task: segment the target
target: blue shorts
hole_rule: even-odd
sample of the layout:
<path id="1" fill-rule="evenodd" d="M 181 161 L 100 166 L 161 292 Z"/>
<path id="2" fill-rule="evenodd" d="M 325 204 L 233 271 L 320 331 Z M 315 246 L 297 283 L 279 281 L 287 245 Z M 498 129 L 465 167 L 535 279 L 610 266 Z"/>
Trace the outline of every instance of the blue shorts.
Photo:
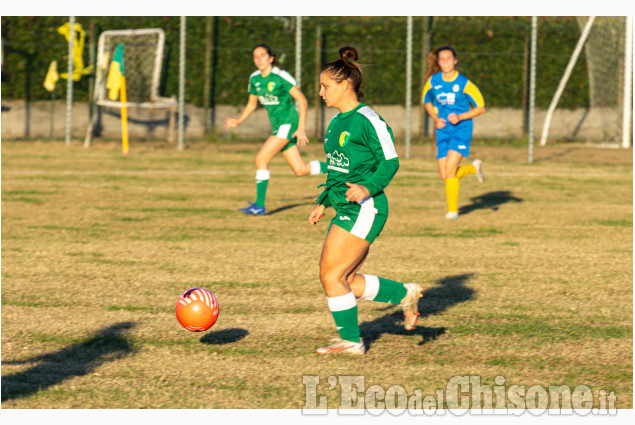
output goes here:
<path id="1" fill-rule="evenodd" d="M 472 120 L 460 122 L 452 131 L 436 130 L 437 160 L 443 158 L 447 157 L 448 151 L 451 150 L 455 151 L 467 158 L 469 155 L 472 136 Z M 468 125 L 460 125 L 462 124 L 470 124 Z"/>

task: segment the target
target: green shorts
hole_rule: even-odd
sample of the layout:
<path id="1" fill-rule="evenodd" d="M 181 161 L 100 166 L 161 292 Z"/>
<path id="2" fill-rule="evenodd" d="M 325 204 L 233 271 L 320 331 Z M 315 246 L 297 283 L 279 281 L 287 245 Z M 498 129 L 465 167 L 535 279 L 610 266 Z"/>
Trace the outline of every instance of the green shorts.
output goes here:
<path id="1" fill-rule="evenodd" d="M 297 129 L 297 123 L 285 123 L 287 124 L 282 124 L 274 127 L 273 130 L 272 135 L 285 139 L 289 140 L 289 143 L 282 149 L 282 153 L 292 147 L 297 145 L 297 140 L 295 137 L 291 137 Z"/>
<path id="2" fill-rule="evenodd" d="M 388 202 L 385 194 L 383 191 L 378 194 L 365 200 L 360 204 L 343 201 L 337 198 L 343 196 L 343 192 L 335 193 L 329 191 L 329 196 L 336 213 L 329 226 L 336 225 L 346 230 L 352 234 L 363 239 L 371 243 L 379 236 L 388 218 Z"/>

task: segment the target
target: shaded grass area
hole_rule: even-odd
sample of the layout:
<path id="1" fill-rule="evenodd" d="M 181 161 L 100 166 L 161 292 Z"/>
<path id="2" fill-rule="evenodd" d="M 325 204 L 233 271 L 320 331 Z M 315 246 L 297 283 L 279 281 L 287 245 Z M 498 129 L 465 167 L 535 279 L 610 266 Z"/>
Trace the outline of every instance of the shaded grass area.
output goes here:
<path id="1" fill-rule="evenodd" d="M 460 220 L 446 222 L 444 193 L 429 146 L 413 146 L 412 159 L 402 159 L 400 171 L 386 191 L 390 202 L 390 218 L 360 271 L 400 281 L 424 283 L 418 327 L 405 331 L 399 307 L 363 301 L 358 302 L 360 327 L 369 349 L 364 358 L 318 357 L 313 351 L 337 336 L 318 277 L 318 260 L 332 210 L 317 227 L 306 221 L 324 176 L 295 177 L 279 155 L 272 162 L 266 217 L 245 217 L 236 210 L 255 195 L 253 157 L 260 144 L 212 145 L 194 143 L 185 151 L 136 144 L 128 157 L 121 157 L 118 146 L 65 147 L 60 143 L 2 143 L 2 408 L 302 408 L 305 402 L 304 374 L 323 378 L 317 395 L 329 395 L 328 406 L 336 408 L 340 389 L 329 390 L 325 380 L 332 375 L 364 375 L 367 385 L 401 385 L 410 393 L 433 394 L 456 375 L 476 375 L 491 384 L 496 376 L 505 376 L 507 385 L 588 385 L 596 394 L 601 390 L 614 391 L 622 408 L 632 408 L 632 201 L 632 151 L 553 146 L 536 150 L 536 163 L 527 165 L 525 148 L 475 144 L 472 155 L 483 159 L 487 178 L 483 186 L 468 178 L 461 181 Z M 180 327 L 173 314 L 177 297 L 192 286 L 211 289 L 222 306 L 218 323 L 206 333 L 191 333 Z M 313 143 L 302 153 L 306 160 L 322 157 L 320 144 Z"/>

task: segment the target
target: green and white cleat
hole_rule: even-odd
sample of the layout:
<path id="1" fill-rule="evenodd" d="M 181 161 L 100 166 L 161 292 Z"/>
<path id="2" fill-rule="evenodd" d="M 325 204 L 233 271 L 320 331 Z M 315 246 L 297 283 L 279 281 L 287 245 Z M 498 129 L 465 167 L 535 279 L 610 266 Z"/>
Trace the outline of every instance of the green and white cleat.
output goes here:
<path id="1" fill-rule="evenodd" d="M 407 330 L 413 330 L 418 321 L 418 317 L 420 314 L 418 311 L 418 302 L 422 295 L 423 290 L 422 285 L 415 283 L 408 283 L 403 285 L 407 288 L 407 294 L 401 302 L 400 305 L 402 307 L 404 314 L 404 328 Z"/>
<path id="2" fill-rule="evenodd" d="M 445 216 L 446 219 L 451 220 L 456 220 L 460 217 L 459 216 L 458 212 L 447 212 Z"/>
<path id="3" fill-rule="evenodd" d="M 339 353 L 349 355 L 361 355 L 365 354 L 365 347 L 363 343 L 363 339 L 359 342 L 348 341 L 337 338 L 333 339 L 334 343 L 328 346 L 320 348 L 316 350 L 317 353 L 322 355 L 327 354 L 334 354 Z"/>
<path id="4" fill-rule="evenodd" d="M 476 168 L 476 172 L 475 174 L 477 179 L 479 183 L 483 183 L 485 178 L 482 169 L 482 161 L 479 159 L 475 159 L 473 162 L 474 167 Z"/>

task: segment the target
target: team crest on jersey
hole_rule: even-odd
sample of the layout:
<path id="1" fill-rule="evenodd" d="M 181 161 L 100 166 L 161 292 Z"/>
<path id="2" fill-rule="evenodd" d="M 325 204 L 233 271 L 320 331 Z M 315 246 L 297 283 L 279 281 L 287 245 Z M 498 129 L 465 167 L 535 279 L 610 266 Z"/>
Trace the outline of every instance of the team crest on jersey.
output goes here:
<path id="1" fill-rule="evenodd" d="M 339 141 L 340 146 L 344 147 L 345 144 L 347 144 L 350 138 L 350 133 L 349 133 L 346 131 L 345 131 L 340 134 Z"/>
<path id="2" fill-rule="evenodd" d="M 273 91 L 274 88 L 276 83 L 272 81 L 273 82 L 269 82 L 267 86 L 269 92 Z"/>
<path id="3" fill-rule="evenodd" d="M 458 92 L 460 88 L 458 84 L 456 84 L 452 87 L 454 88 L 452 89 L 454 92 Z"/>

